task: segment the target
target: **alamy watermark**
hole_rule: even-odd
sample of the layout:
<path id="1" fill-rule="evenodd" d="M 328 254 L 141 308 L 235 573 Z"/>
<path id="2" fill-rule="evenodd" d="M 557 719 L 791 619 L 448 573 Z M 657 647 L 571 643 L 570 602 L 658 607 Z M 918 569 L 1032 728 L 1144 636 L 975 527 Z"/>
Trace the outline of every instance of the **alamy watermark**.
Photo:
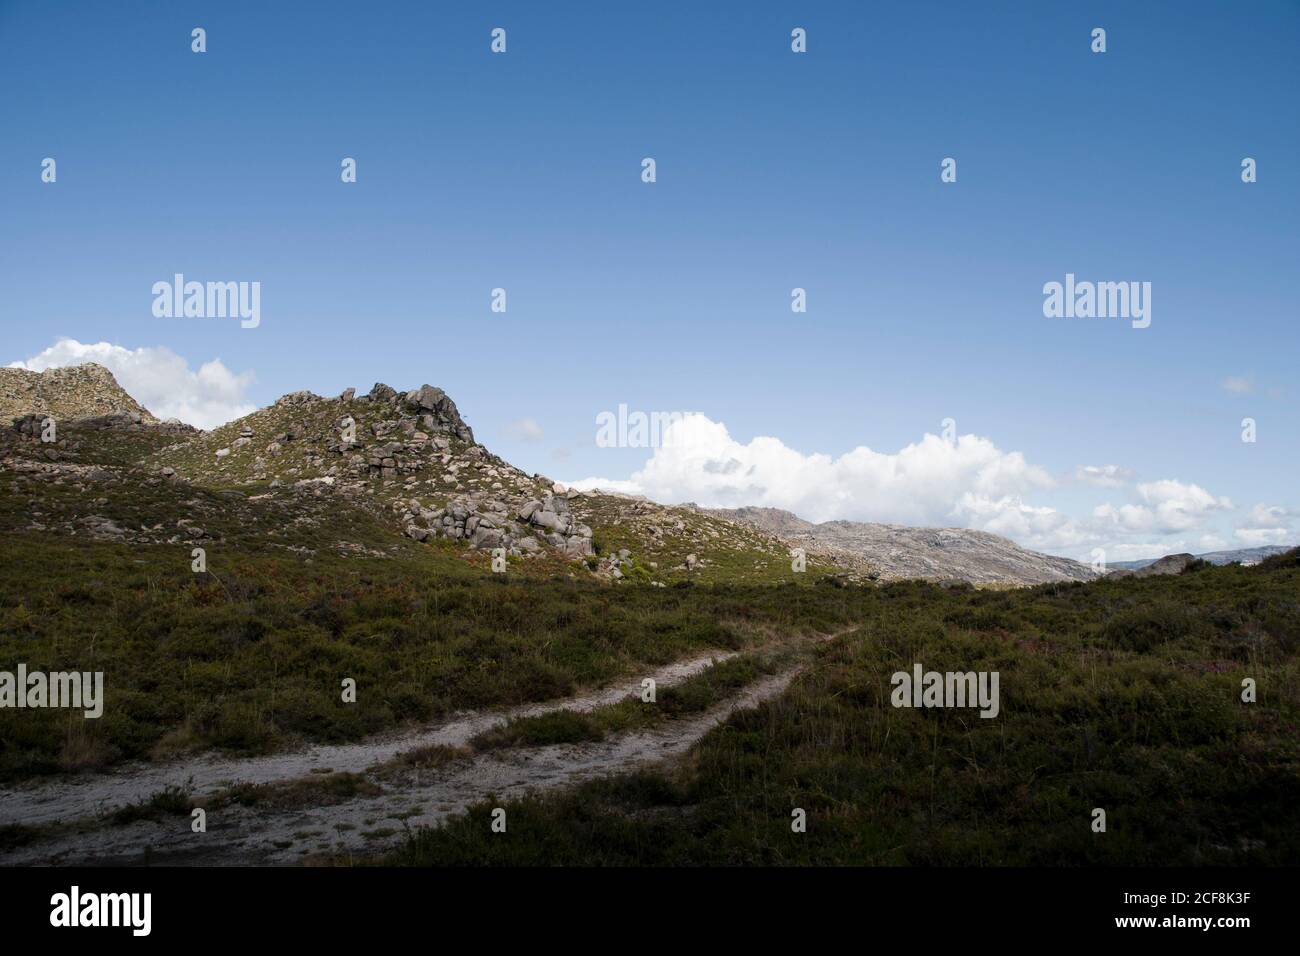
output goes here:
<path id="1" fill-rule="evenodd" d="M 1074 273 L 1066 273 L 1065 282 L 1048 281 L 1043 287 L 1043 316 L 1050 318 L 1132 318 L 1132 328 L 1145 329 L 1151 324 L 1151 281 L 1092 282 L 1088 281 L 1076 282 Z"/>
<path id="2" fill-rule="evenodd" d="M 61 708 L 82 709 L 84 717 L 95 720 L 103 714 L 103 672 L 54 672 L 28 671 L 25 664 L 19 663 L 16 672 L 0 671 L 0 708 Z"/>
<path id="3" fill-rule="evenodd" d="M 980 718 L 995 718 L 1000 711 L 999 694 L 999 672 L 924 672 L 921 664 L 916 662 L 912 673 L 901 671 L 893 674 L 891 680 L 894 689 L 891 695 L 893 707 L 938 708 L 980 708 Z"/>
<path id="4" fill-rule="evenodd" d="M 152 308 L 153 316 L 161 318 L 185 317 L 208 318 L 240 318 L 242 328 L 256 328 L 260 323 L 260 281 L 246 281 L 208 282 L 186 281 L 183 274 L 177 273 L 171 283 L 165 280 L 154 283 L 151 292 L 155 296 Z"/>
<path id="5" fill-rule="evenodd" d="M 684 421 L 688 413 L 677 411 L 668 412 L 654 411 L 648 413 L 640 411 L 629 411 L 628 405 L 620 403 L 616 412 L 602 411 L 596 417 L 596 446 L 603 448 L 670 448 L 679 445 L 682 439 L 682 429 L 672 427 Z"/>
<path id="6" fill-rule="evenodd" d="M 152 896 L 150 892 L 110 893 L 82 892 L 78 885 L 72 885 L 68 893 L 57 893 L 50 897 L 51 908 L 50 925 L 57 928 L 96 927 L 129 927 L 135 937 L 149 936 L 151 929 L 151 908 Z"/>

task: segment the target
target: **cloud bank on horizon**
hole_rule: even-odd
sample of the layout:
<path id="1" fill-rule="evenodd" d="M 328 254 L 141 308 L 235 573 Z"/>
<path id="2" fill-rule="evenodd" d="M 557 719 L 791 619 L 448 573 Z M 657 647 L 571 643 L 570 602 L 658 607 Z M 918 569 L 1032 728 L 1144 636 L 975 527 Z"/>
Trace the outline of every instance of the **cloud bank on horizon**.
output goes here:
<path id="1" fill-rule="evenodd" d="M 39 372 L 47 369 L 93 362 L 108 368 L 124 390 L 160 419 L 173 418 L 202 429 L 210 429 L 250 413 L 257 408 L 245 395 L 254 378 L 252 371 L 235 374 L 217 357 L 192 370 L 187 361 L 165 346 L 130 349 L 106 342 L 84 343 L 66 337 L 28 359 L 10 362 L 9 367 Z"/>
<path id="2" fill-rule="evenodd" d="M 1127 468 L 1115 464 L 1078 466 L 1070 477 L 1058 478 L 1020 453 L 1003 451 L 990 438 L 969 434 L 947 439 L 928 433 L 893 454 L 859 446 L 837 457 L 819 453 L 805 454 L 770 436 L 757 436 L 745 444 L 732 437 L 724 424 L 693 412 L 669 424 L 661 443 L 629 479 L 590 477 L 568 483 L 574 488 L 612 490 L 669 503 L 693 502 L 706 507 L 762 506 L 788 510 L 809 521 L 848 520 L 923 526 L 961 526 L 999 534 L 1034 549 L 1091 561 L 1094 548 L 1104 549 L 1107 560 L 1141 559 L 1186 550 L 1198 552 L 1292 542 L 1297 538 L 1297 513 L 1281 506 L 1258 504 L 1229 531 L 1223 523 L 1237 511 L 1231 499 L 1213 494 L 1197 484 L 1168 478 L 1138 482 Z M 1069 486 L 1100 489 L 1108 497 L 1081 517 L 1033 500 Z M 1123 491 L 1129 500 L 1110 501 Z"/>
<path id="3" fill-rule="evenodd" d="M 774 437 L 758 436 L 743 444 L 731 436 L 726 425 L 700 413 L 687 413 L 671 423 L 641 468 L 625 479 L 590 477 L 567 483 L 577 489 L 603 489 L 644 496 L 665 503 L 693 502 L 706 507 L 762 506 L 788 510 L 809 521 L 850 520 L 920 526 L 959 526 L 992 532 L 1034 549 L 1090 561 L 1098 547 L 1113 561 L 1154 557 L 1176 551 L 1202 551 L 1295 543 L 1300 537 L 1300 510 L 1261 503 L 1242 513 L 1228 497 L 1216 495 L 1197 484 L 1169 478 L 1138 482 L 1132 471 L 1117 464 L 1080 465 L 1064 478 L 1028 461 L 1022 452 L 1001 450 L 991 438 L 970 434 L 946 438 L 929 434 L 891 454 L 860 445 L 839 456 L 800 452 Z M 64 337 L 36 355 L 9 365 L 33 371 L 96 362 L 110 369 L 122 387 L 155 415 L 210 429 L 250 413 L 258 407 L 246 397 L 255 375 L 250 371 L 234 373 L 217 357 L 192 370 L 187 360 L 164 346 L 130 349 L 106 342 L 86 343 Z M 1080 516 L 1041 500 L 1068 487 L 1097 489 L 1108 497 Z M 518 440 L 539 441 L 543 431 L 532 417 L 509 423 L 507 431 Z"/>

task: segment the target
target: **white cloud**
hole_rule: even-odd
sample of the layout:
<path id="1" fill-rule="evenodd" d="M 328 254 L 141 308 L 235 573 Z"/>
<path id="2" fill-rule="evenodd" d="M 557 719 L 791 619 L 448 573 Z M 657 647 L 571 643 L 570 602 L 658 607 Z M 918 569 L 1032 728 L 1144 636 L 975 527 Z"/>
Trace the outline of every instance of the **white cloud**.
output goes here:
<path id="1" fill-rule="evenodd" d="M 1270 506 L 1260 503 L 1254 506 L 1234 532 L 1236 539 L 1245 546 L 1253 547 L 1285 544 L 1297 537 L 1293 524 L 1296 512 L 1281 506 Z"/>
<path id="2" fill-rule="evenodd" d="M 1053 481 L 1044 469 L 1027 463 L 1019 452 L 1002 452 L 988 439 L 969 434 L 950 442 L 930 434 L 892 454 L 860 446 L 837 458 L 823 454 L 804 454 L 771 437 L 756 437 L 744 445 L 731 437 L 723 424 L 691 412 L 668 426 L 662 445 L 629 481 L 591 478 L 569 484 L 582 488 L 602 487 L 670 502 L 693 501 L 709 507 L 768 506 L 788 509 L 811 521 L 839 519 L 949 525 L 969 517 L 1014 512 L 1014 506 L 993 504 L 1031 489 L 1052 487 Z M 1031 524 L 1043 518 L 1027 514 L 1020 519 Z"/>
<path id="3" fill-rule="evenodd" d="M 1269 506 L 1259 503 L 1254 506 L 1248 514 L 1242 526 L 1248 527 L 1267 528 L 1282 528 L 1289 527 L 1291 520 L 1295 516 L 1295 512 L 1281 506 Z"/>
<path id="4" fill-rule="evenodd" d="M 670 425 L 664 441 L 629 479 L 590 478 L 568 483 L 576 488 L 600 488 L 668 502 L 694 501 L 706 507 L 768 506 L 786 509 L 814 522 L 839 519 L 927 526 L 956 525 L 984 530 L 1010 538 L 1024 546 L 1089 560 L 1093 548 L 1104 547 L 1109 560 L 1144 558 L 1191 550 L 1214 550 L 1225 542 L 1206 525 L 1233 505 L 1228 498 L 1214 495 L 1199 485 L 1168 479 L 1137 484 L 1132 502 L 1100 505 L 1079 517 L 1029 498 L 1051 492 L 1055 485 L 1046 470 L 1028 462 L 1021 453 L 1001 451 L 989 438 L 966 434 L 953 443 L 930 434 L 892 454 L 860 446 L 839 457 L 800 453 L 773 437 L 757 437 L 745 444 L 734 440 L 722 424 L 694 412 Z M 1074 476 L 1084 483 L 1107 488 L 1125 486 L 1132 473 L 1118 465 L 1079 466 Z"/>
<path id="5" fill-rule="evenodd" d="M 1117 465 L 1109 464 L 1100 466 L 1090 465 L 1081 465 L 1076 469 L 1075 478 L 1080 481 L 1099 487 L 1113 488 L 1122 486 L 1133 476 L 1129 470 Z"/>
<path id="6" fill-rule="evenodd" d="M 1217 497 L 1195 484 L 1183 483 L 1173 478 L 1152 482 L 1139 484 L 1136 489 L 1144 501 L 1154 508 L 1157 517 L 1163 528 L 1177 530 L 1191 527 L 1197 524 L 1212 511 L 1232 509 L 1233 505 L 1228 497 Z"/>
<path id="7" fill-rule="evenodd" d="M 1110 524 L 1117 530 L 1129 533 L 1150 533 L 1167 534 L 1185 531 L 1198 527 L 1214 512 L 1233 508 L 1231 501 L 1225 497 L 1216 497 L 1198 485 L 1185 483 L 1172 479 L 1139 484 L 1136 489 L 1144 504 L 1126 504 L 1118 508 L 1108 502 L 1094 509 L 1094 517 Z"/>
<path id="8" fill-rule="evenodd" d="M 1097 542 L 1097 536 L 1090 529 L 1081 526 L 1073 519 L 1054 508 L 1027 504 L 1018 496 L 1006 496 L 996 499 L 967 493 L 963 494 L 954 512 L 963 518 L 966 525 L 1006 537 L 1030 548 L 1059 550 L 1064 549 L 1082 549 Z"/>
<path id="9" fill-rule="evenodd" d="M 644 495 L 642 488 L 636 480 L 612 479 L 597 477 L 592 477 L 574 482 L 564 482 L 568 487 L 580 490 L 598 490 L 606 492 L 613 492 L 630 495 Z"/>
<path id="10" fill-rule="evenodd" d="M 160 419 L 175 418 L 200 428 L 209 429 L 254 411 L 257 406 L 248 401 L 245 393 L 255 377 L 251 371 L 234 374 L 217 358 L 192 371 L 185 359 L 165 347 L 144 347 L 132 350 L 105 342 L 87 344 L 63 337 L 52 346 L 24 361 L 12 362 L 10 366 L 35 371 L 95 362 L 108 368 L 125 391 Z"/>
<path id="11" fill-rule="evenodd" d="M 533 418 L 523 418 L 512 422 L 506 426 L 507 435 L 514 440 L 528 442 L 534 442 L 541 441 L 544 436 L 543 429 Z"/>
<path id="12" fill-rule="evenodd" d="M 1241 544 L 1248 547 L 1256 547 L 1286 544 L 1293 536 L 1289 530 L 1277 528 L 1269 529 L 1239 528 L 1234 531 L 1234 535 Z"/>
<path id="13" fill-rule="evenodd" d="M 1230 376 L 1224 379 L 1221 386 L 1228 392 L 1236 394 L 1247 394 L 1255 391 L 1255 383 L 1253 377 Z"/>

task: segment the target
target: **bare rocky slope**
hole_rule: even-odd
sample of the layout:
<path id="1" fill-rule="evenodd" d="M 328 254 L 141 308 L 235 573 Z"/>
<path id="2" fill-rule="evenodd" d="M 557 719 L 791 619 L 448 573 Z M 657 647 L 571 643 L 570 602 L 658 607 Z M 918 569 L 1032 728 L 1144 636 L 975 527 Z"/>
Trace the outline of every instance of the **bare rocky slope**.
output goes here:
<path id="1" fill-rule="evenodd" d="M 1071 580 L 1091 580 L 1099 575 L 1089 566 L 1076 561 L 1029 551 L 1002 537 L 987 532 L 955 528 L 918 528 L 887 524 L 834 521 L 814 524 L 780 509 L 750 507 L 737 509 L 705 510 L 706 513 L 743 523 L 779 536 L 791 544 L 816 554 L 845 561 L 870 560 L 884 580 L 916 578 L 965 581 L 977 584 L 1032 584 Z"/>
<path id="2" fill-rule="evenodd" d="M 95 363 L 87 363 L 78 366 L 50 369 L 40 372 L 17 368 L 0 368 L 0 419 L 6 420 L 30 414 L 50 416 L 56 420 L 101 416 L 122 413 L 138 416 L 137 421 L 148 423 L 157 422 L 153 415 L 122 389 L 108 369 Z"/>

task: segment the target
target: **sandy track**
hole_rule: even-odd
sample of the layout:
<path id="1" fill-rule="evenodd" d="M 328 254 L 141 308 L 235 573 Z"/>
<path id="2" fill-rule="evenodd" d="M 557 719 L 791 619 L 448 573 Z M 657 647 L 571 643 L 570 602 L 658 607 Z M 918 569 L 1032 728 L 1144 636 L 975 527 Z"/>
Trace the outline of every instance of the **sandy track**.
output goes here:
<path id="1" fill-rule="evenodd" d="M 154 862 L 251 863 L 293 863 L 307 852 L 373 850 L 400 838 L 401 819 L 411 826 L 435 823 L 488 795 L 515 796 L 531 789 L 550 789 L 680 754 L 736 707 L 754 703 L 784 689 L 790 674 L 759 682 L 732 701 L 695 720 L 678 722 L 668 729 L 587 745 L 505 750 L 458 760 L 438 770 L 409 771 L 409 781 L 386 779 L 384 794 L 301 811 L 273 811 L 256 807 L 229 806 L 209 812 L 207 834 L 192 834 L 188 815 L 118 826 L 101 821 L 112 810 L 148 799 L 170 785 L 185 788 L 195 797 L 213 796 L 237 783 L 262 784 L 285 783 L 329 772 L 361 773 L 406 751 L 430 745 L 463 746 L 476 734 L 514 718 L 565 710 L 587 712 L 640 692 L 642 676 L 597 691 L 559 700 L 496 711 L 461 714 L 441 725 L 344 745 L 319 745 L 263 757 L 233 759 L 207 755 L 162 765 L 130 764 L 110 773 L 60 778 L 0 790 L 0 824 L 71 824 L 66 833 L 0 853 L 0 862 L 7 865 L 145 862 L 146 847 Z M 662 687 L 677 684 L 736 653 L 718 652 L 670 664 L 645 674 Z"/>
<path id="2" fill-rule="evenodd" d="M 677 757 L 738 710 L 753 707 L 782 693 L 800 671 L 798 666 L 760 680 L 696 718 L 673 720 L 651 731 L 626 734 L 595 743 L 502 749 L 458 758 L 439 768 L 366 775 L 383 791 L 317 806 L 291 809 L 231 804 L 208 811 L 206 834 L 192 833 L 188 815 L 116 825 L 104 818 L 115 809 L 146 800 L 170 785 L 187 789 L 196 799 L 216 795 L 236 784 L 285 784 L 332 772 L 361 774 L 407 751 L 433 745 L 464 747 L 475 735 L 513 719 L 564 710 L 587 712 L 639 693 L 643 677 L 652 677 L 661 688 L 675 685 L 738 653 L 719 651 L 670 664 L 599 690 L 558 700 L 507 709 L 459 714 L 440 725 L 384 735 L 347 745 L 319 745 L 264 757 L 233 759 L 207 755 L 162 765 L 132 763 L 110 773 L 40 781 L 0 790 L 0 824 L 57 825 L 30 844 L 0 852 L 0 865 L 129 865 L 133 864 L 290 865 L 320 854 L 372 856 L 401 843 L 408 827 L 435 825 L 490 796 L 504 800 L 632 770 Z M 851 627 L 814 639 L 819 644 L 855 630 Z"/>
<path id="3" fill-rule="evenodd" d="M 354 798 L 338 804 L 291 811 L 232 806 L 208 814 L 206 834 L 192 834 L 187 816 L 72 832 L 10 852 L 1 861 L 10 865 L 86 864 L 125 865 L 146 863 L 218 865 L 298 863 L 304 856 L 322 854 L 369 856 L 401 843 L 407 827 L 435 825 L 490 795 L 504 801 L 531 792 L 545 791 L 641 767 L 681 755 L 712 728 L 739 709 L 754 706 L 783 692 L 798 671 L 794 669 L 756 682 L 740 694 L 696 719 L 674 721 L 652 732 L 631 734 L 597 743 L 494 751 L 459 760 L 439 769 L 416 772 L 378 796 Z"/>

